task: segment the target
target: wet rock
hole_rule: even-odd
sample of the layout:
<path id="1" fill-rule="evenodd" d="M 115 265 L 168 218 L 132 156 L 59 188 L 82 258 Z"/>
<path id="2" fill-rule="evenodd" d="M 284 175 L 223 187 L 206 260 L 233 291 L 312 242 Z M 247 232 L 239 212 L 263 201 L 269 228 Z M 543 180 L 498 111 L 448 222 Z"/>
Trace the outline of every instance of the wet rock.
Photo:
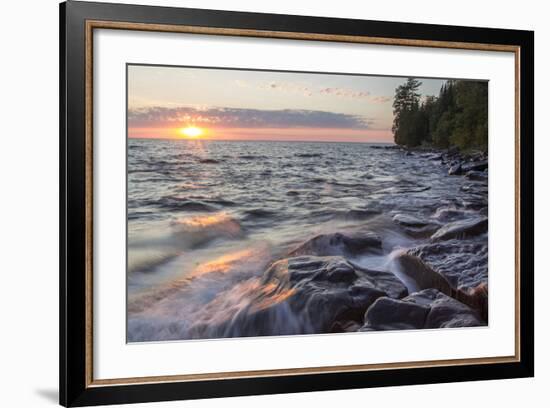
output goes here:
<path id="1" fill-rule="evenodd" d="M 484 217 L 475 218 L 456 221 L 446 224 L 436 231 L 431 237 L 432 240 L 447 240 L 457 238 L 465 238 L 481 234 L 487 232 L 488 224 L 488 218 Z"/>
<path id="2" fill-rule="evenodd" d="M 398 298 L 408 295 L 405 286 L 391 273 L 365 269 L 350 263 L 341 257 L 320 257 L 304 256 L 285 259 L 275 262 L 263 275 L 250 303 L 216 329 L 225 336 L 233 335 L 232 328 L 238 328 L 240 335 L 250 336 L 283 333 L 314 333 L 336 331 L 349 331 L 353 323 L 359 326 L 362 322 L 365 311 L 379 297 Z M 297 320 L 300 324 L 294 325 Z"/>
<path id="3" fill-rule="evenodd" d="M 470 170 L 465 175 L 466 178 L 473 181 L 487 181 L 489 175 L 485 172 Z"/>
<path id="4" fill-rule="evenodd" d="M 461 174 L 462 170 L 462 163 L 458 163 L 453 165 L 449 168 L 448 173 L 450 175 L 457 175 Z"/>
<path id="5" fill-rule="evenodd" d="M 476 310 L 486 321 L 488 313 L 487 309 L 488 289 L 488 248 L 486 239 L 479 239 L 466 242 L 461 240 L 452 240 L 430 243 L 407 250 L 396 258 L 401 265 L 404 273 L 414 280 L 420 289 L 434 288 L 451 297 L 452 297 Z"/>
<path id="6" fill-rule="evenodd" d="M 291 257 L 305 255 L 325 256 L 340 255 L 354 255 L 369 251 L 377 251 L 381 249 L 382 243 L 378 236 L 369 232 L 346 234 L 341 233 L 321 234 L 309 240 L 287 254 Z"/>
<path id="7" fill-rule="evenodd" d="M 470 171 L 482 171 L 487 169 L 488 167 L 488 161 L 486 160 L 481 160 L 479 161 L 475 161 L 467 163 L 463 163 L 461 167 L 463 173 L 467 173 Z"/>
<path id="8" fill-rule="evenodd" d="M 362 325 L 355 321 L 348 321 L 346 322 L 335 322 L 335 324 L 331 327 L 330 332 L 332 333 L 353 332 L 358 332 Z"/>
<path id="9" fill-rule="evenodd" d="M 364 325 L 360 331 L 414 329 L 468 327 L 487 325 L 475 310 L 435 289 L 427 289 L 412 294 L 400 300 L 383 297 L 376 300 L 366 311 Z"/>
<path id="10" fill-rule="evenodd" d="M 391 219 L 398 224 L 410 227 L 421 227 L 425 226 L 429 223 L 428 222 L 407 214 L 397 214 Z"/>
<path id="11" fill-rule="evenodd" d="M 477 186 L 474 184 L 465 184 L 460 187 L 461 192 L 462 191 L 467 192 L 471 192 L 475 191 Z"/>
<path id="12" fill-rule="evenodd" d="M 394 150 L 398 150 L 402 148 L 398 145 L 393 144 L 391 145 L 370 145 L 369 148 L 373 149 L 377 149 Z"/>
<path id="13" fill-rule="evenodd" d="M 365 314 L 365 323 L 363 330 L 367 329 L 374 330 L 390 330 L 413 329 L 420 329 L 424 327 L 427 315 L 430 310 L 428 306 L 420 305 L 410 301 L 404 301 L 383 297 L 378 299 L 370 306 Z"/>
<path id="14" fill-rule="evenodd" d="M 432 217 L 434 219 L 441 222 L 446 222 L 455 221 L 458 219 L 464 218 L 466 215 L 465 211 L 457 208 L 447 207 L 439 207 L 435 212 Z"/>
<path id="15" fill-rule="evenodd" d="M 397 214 L 393 217 L 393 221 L 398 224 L 405 229 L 408 235 L 418 238 L 425 238 L 431 236 L 441 225 L 428 220 L 424 220 L 410 215 L 404 214 Z"/>
<path id="16" fill-rule="evenodd" d="M 473 161 L 467 162 L 461 157 L 457 162 L 455 161 L 450 167 L 448 173 L 450 175 L 459 175 L 466 174 L 472 171 L 477 172 L 483 171 L 488 169 L 488 160 L 483 160 Z"/>

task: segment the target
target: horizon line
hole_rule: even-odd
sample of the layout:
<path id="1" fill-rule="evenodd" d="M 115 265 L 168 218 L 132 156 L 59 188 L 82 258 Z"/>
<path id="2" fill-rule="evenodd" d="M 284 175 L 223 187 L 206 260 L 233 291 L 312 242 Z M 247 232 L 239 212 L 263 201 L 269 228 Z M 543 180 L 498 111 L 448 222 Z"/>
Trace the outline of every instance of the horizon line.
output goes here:
<path id="1" fill-rule="evenodd" d="M 343 143 L 366 144 L 377 144 L 396 145 L 396 142 L 374 141 L 342 141 L 304 140 L 288 140 L 280 139 L 282 140 L 274 139 L 267 140 L 249 139 L 225 139 L 203 138 L 198 138 L 194 139 L 188 138 L 173 138 L 151 137 L 135 137 L 127 136 L 127 139 L 147 140 L 178 141 L 184 141 L 188 142 L 191 141 L 195 142 L 200 141 L 227 142 L 274 142 L 307 143 Z"/>

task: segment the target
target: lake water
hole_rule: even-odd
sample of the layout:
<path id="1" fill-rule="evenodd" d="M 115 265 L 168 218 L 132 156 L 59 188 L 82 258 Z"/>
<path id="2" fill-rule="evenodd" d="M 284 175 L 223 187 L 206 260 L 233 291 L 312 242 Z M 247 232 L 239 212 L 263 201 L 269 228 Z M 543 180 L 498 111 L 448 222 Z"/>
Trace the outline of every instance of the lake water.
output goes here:
<path id="1" fill-rule="evenodd" d="M 487 209 L 487 195 L 484 189 L 464 188 L 465 178 L 449 176 L 437 153 L 407 153 L 401 150 L 368 144 L 344 143 L 257 142 L 128 139 L 128 341 L 172 340 L 247 335 L 234 328 L 226 334 L 208 328 L 229 321 L 265 289 L 259 278 L 271 263 L 318 234 L 367 230 L 375 233 L 383 240 L 380 253 L 358 255 L 352 260 L 365 267 L 390 271 L 402 280 L 410 292 L 416 291 L 415 283 L 406 277 L 392 259 L 395 253 L 423 242 L 428 238 L 408 233 L 392 219 L 395 215 L 437 220 L 444 212 L 459 212 L 464 219 Z M 273 324 L 273 333 L 309 333 L 313 330 L 291 310 L 285 310 Z"/>

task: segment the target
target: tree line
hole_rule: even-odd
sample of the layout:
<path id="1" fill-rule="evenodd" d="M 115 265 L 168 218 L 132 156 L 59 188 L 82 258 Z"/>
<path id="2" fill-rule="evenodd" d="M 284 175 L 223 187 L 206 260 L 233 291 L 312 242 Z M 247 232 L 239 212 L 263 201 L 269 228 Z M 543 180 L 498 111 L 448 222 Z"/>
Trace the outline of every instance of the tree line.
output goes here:
<path id="1" fill-rule="evenodd" d="M 410 77 L 406 82 L 396 88 L 393 104 L 394 119 L 392 128 L 395 144 L 411 147 L 423 146 L 443 148 L 458 147 L 461 151 L 478 150 L 486 151 L 488 140 L 488 83 L 480 81 L 448 80 L 442 86 L 438 96 L 421 97 L 419 89 L 422 84 L 419 80 Z"/>

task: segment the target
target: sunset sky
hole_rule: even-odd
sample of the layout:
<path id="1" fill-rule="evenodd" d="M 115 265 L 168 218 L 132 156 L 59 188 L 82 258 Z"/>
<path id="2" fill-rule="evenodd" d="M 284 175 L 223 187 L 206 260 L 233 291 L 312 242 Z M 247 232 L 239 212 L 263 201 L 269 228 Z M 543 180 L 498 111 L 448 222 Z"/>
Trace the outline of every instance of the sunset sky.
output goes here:
<path id="1" fill-rule="evenodd" d="M 391 131 L 393 95 L 397 86 L 405 82 L 406 78 L 368 76 L 277 72 L 128 65 L 128 136 L 134 138 L 167 138 L 233 140 L 283 140 L 306 141 L 384 142 L 393 142 Z M 437 95 L 444 80 L 436 79 L 421 79 L 423 84 L 420 90 L 423 96 Z"/>

